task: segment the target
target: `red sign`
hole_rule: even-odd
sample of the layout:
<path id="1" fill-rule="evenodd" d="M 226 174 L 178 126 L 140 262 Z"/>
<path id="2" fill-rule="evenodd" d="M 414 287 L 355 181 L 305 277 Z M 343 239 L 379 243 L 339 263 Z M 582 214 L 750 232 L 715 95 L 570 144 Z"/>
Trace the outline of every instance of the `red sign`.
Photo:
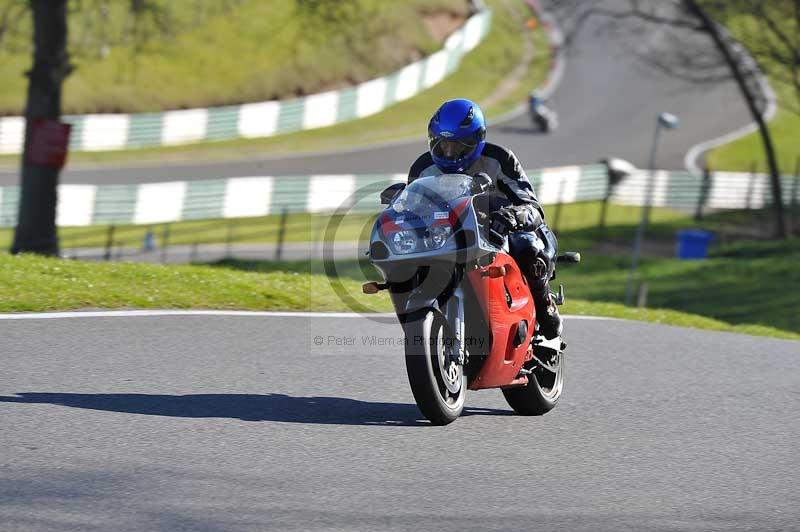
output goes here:
<path id="1" fill-rule="evenodd" d="M 61 169 L 65 164 L 70 134 L 72 126 L 52 119 L 44 118 L 37 118 L 29 122 L 30 131 L 29 142 L 26 151 L 26 163 L 45 166 Z"/>

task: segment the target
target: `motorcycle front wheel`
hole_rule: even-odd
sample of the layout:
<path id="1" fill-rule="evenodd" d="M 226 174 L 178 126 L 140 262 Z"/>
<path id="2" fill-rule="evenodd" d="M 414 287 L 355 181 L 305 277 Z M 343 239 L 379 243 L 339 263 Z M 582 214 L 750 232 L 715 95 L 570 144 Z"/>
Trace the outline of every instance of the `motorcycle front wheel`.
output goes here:
<path id="1" fill-rule="evenodd" d="M 529 416 L 545 414 L 554 408 L 562 394 L 564 382 L 564 355 L 561 351 L 549 361 L 548 367 L 537 365 L 531 366 L 532 374 L 528 376 L 529 382 L 526 386 L 502 389 L 503 394 L 507 402 L 517 414 Z"/>
<path id="2" fill-rule="evenodd" d="M 406 365 L 410 386 L 417 405 L 424 416 L 435 425 L 446 425 L 458 418 L 463 409 L 466 391 L 466 381 L 462 365 L 457 362 L 453 339 L 443 318 L 438 312 L 427 311 L 422 318 L 408 322 L 404 326 L 406 335 L 405 356 Z"/>

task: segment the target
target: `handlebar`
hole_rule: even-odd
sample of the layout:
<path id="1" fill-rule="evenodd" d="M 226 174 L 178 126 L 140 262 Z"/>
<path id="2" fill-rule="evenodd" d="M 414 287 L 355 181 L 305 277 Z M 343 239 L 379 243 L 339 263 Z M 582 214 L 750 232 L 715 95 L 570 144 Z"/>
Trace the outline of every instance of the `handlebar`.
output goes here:
<path id="1" fill-rule="evenodd" d="M 572 263 L 581 263 L 581 254 L 578 252 L 566 252 L 557 257 L 557 262 Z"/>

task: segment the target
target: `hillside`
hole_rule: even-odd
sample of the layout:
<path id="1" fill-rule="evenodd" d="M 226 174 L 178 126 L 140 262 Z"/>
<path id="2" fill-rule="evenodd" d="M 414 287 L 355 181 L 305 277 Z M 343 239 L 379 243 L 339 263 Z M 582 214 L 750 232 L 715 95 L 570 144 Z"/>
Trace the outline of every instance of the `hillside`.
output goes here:
<path id="1" fill-rule="evenodd" d="M 440 48 L 444 38 L 460 25 L 468 14 L 468 0 L 220 0 L 150 0 L 146 1 L 100 0 L 73 3 L 69 18 L 69 45 L 75 70 L 64 86 L 64 112 L 68 114 L 100 112 L 140 112 L 230 104 L 292 97 L 353 84 L 389 73 Z M 24 73 L 31 64 L 29 15 L 12 10 L 25 8 L 22 2 L 0 4 L 0 17 L 20 18 L 11 31 L 0 33 L 0 115 L 16 115 L 22 113 L 27 83 Z M 132 12 L 134 4 L 140 6 L 137 14 Z"/>

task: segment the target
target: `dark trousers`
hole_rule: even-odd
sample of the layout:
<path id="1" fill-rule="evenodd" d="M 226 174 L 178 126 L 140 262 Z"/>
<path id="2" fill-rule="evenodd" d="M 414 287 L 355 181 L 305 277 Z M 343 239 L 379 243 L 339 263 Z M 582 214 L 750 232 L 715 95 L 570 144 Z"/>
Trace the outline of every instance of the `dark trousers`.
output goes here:
<path id="1" fill-rule="evenodd" d="M 509 242 L 510 254 L 519 265 L 527 279 L 533 293 L 536 298 L 540 297 L 548 287 L 548 283 L 552 276 L 555 268 L 555 259 L 557 255 L 557 240 L 555 236 L 546 224 L 543 224 L 533 232 L 516 232 L 509 235 Z"/>

